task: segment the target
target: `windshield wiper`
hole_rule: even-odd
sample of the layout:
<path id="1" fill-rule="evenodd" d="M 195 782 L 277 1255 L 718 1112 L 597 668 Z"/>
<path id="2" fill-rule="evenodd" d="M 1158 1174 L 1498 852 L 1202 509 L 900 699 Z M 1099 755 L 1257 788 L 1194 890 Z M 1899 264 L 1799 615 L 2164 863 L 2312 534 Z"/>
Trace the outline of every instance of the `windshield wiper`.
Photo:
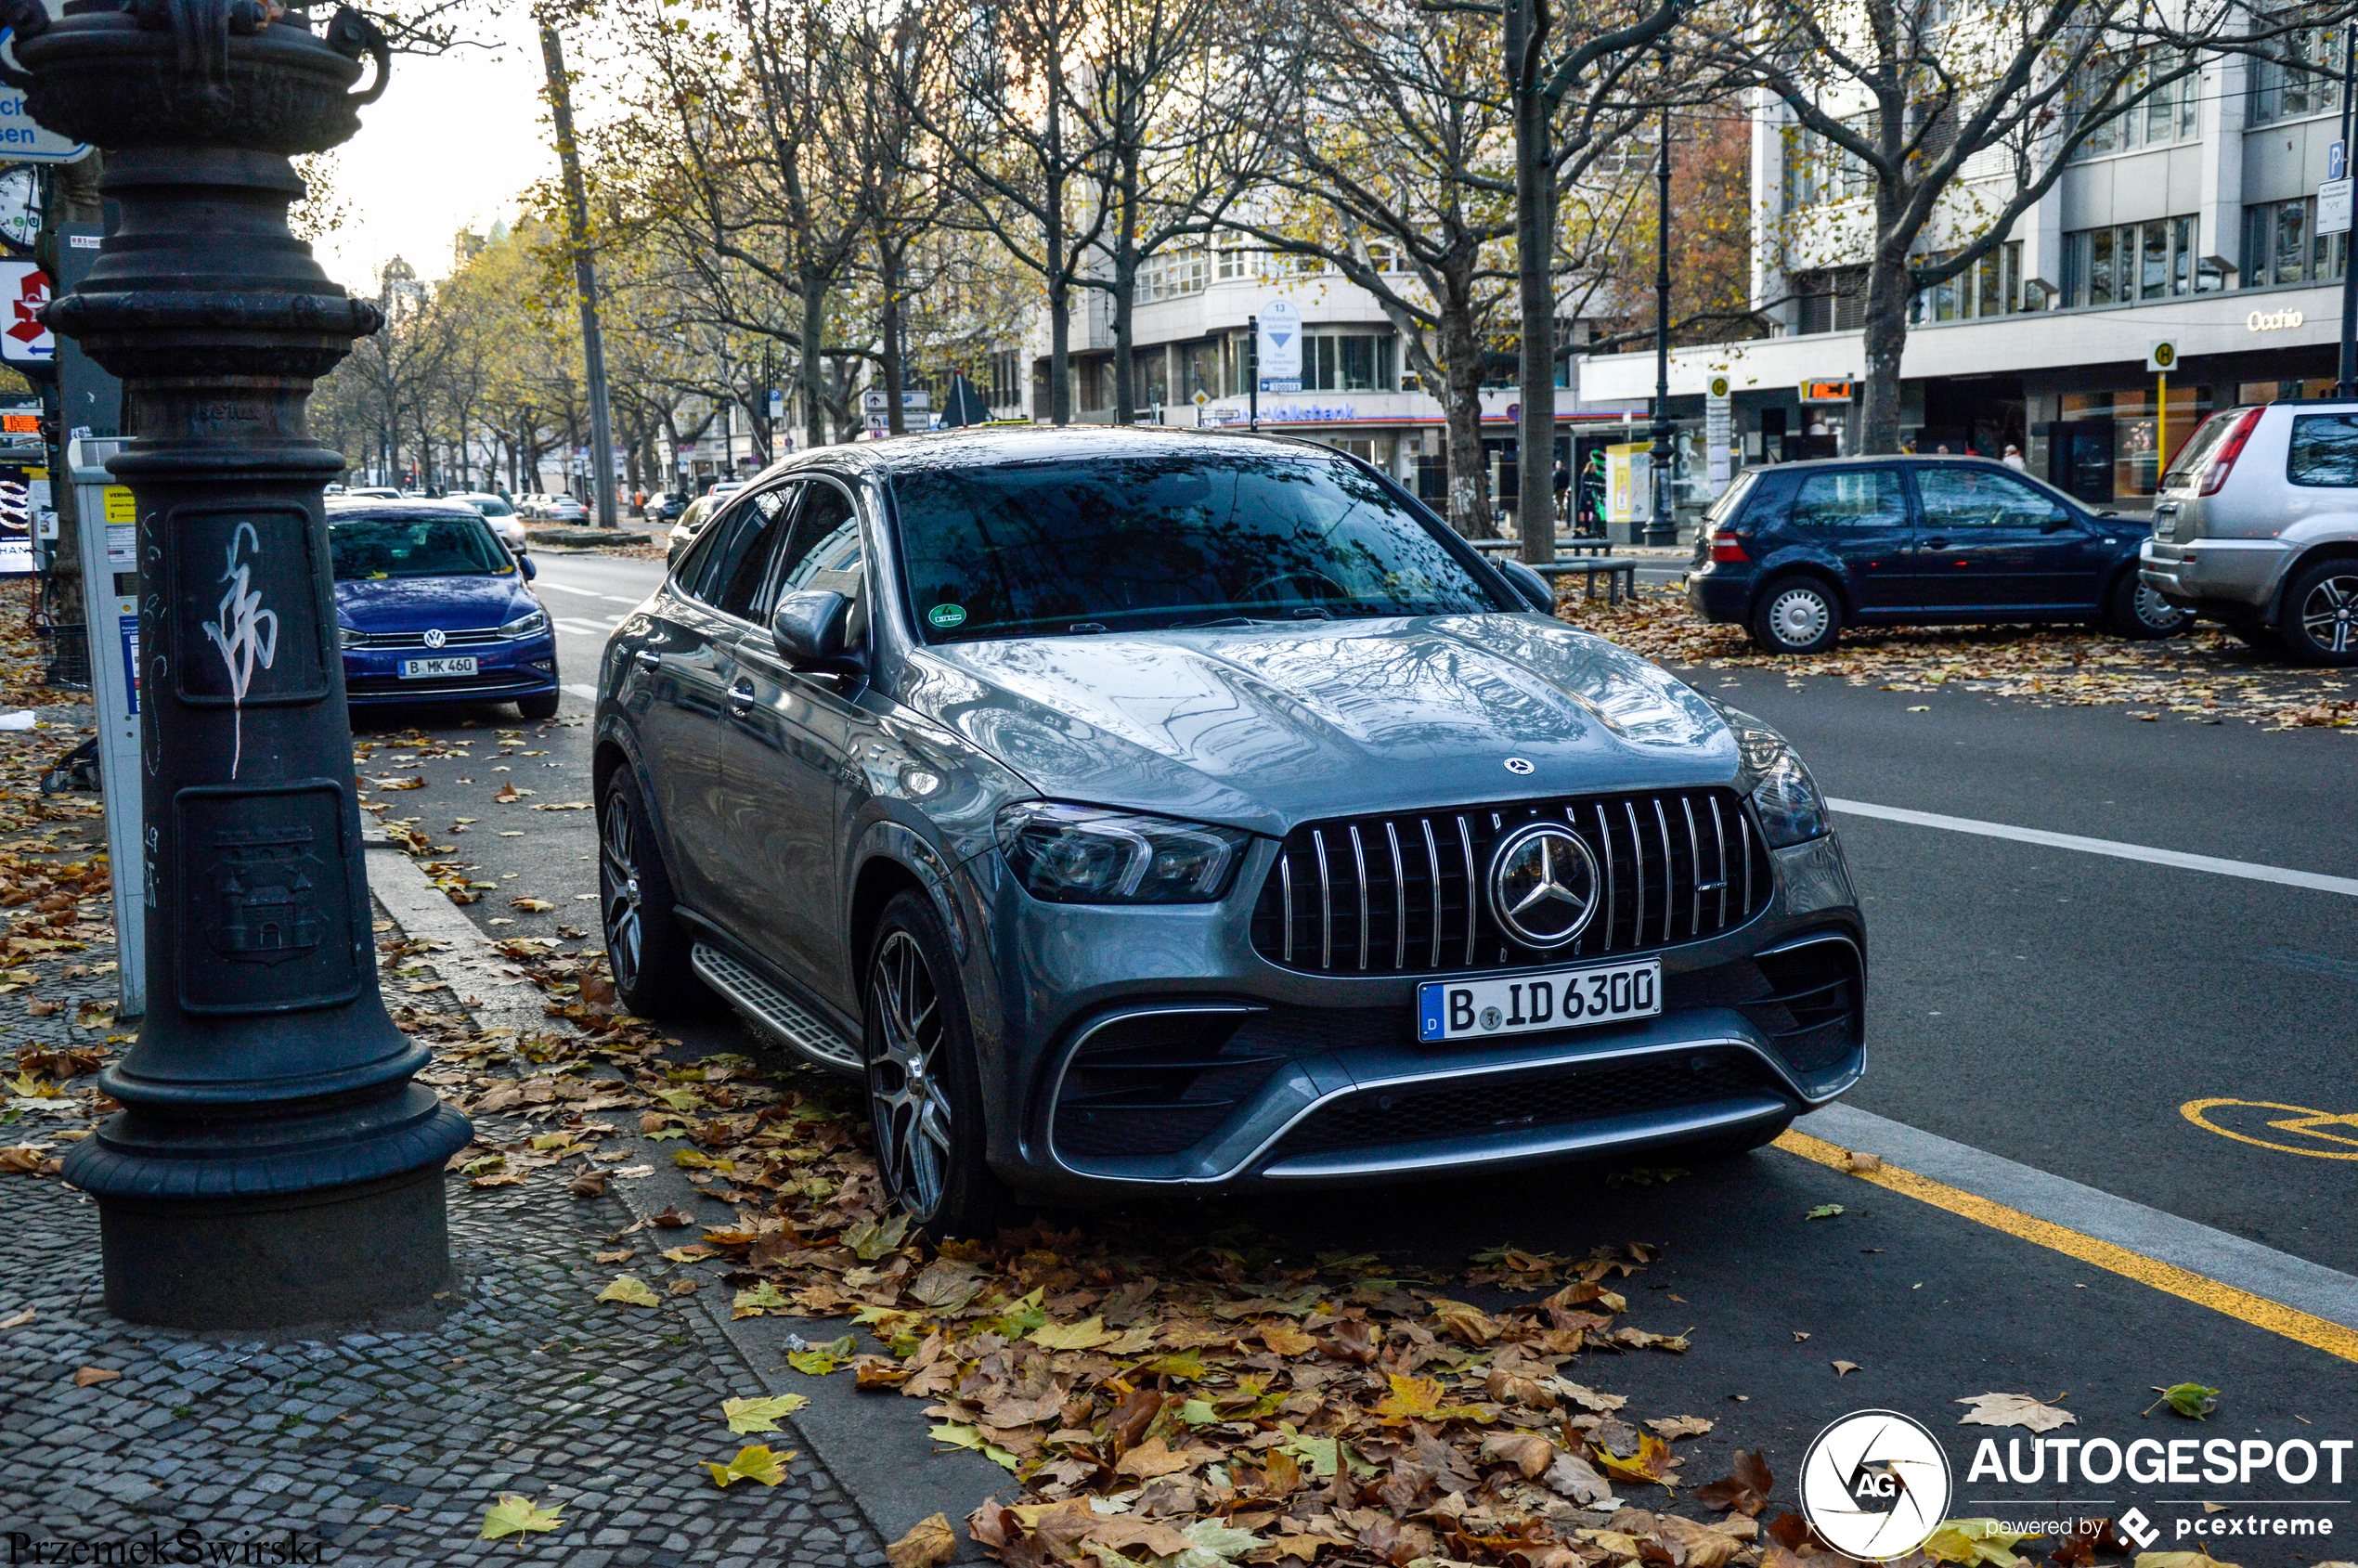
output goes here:
<path id="1" fill-rule="evenodd" d="M 1253 618 L 1242 616 L 1233 616 L 1224 617 L 1190 622 L 1173 622 L 1163 629 L 1193 629 L 1239 628 L 1246 628 L 1258 624 Z"/>

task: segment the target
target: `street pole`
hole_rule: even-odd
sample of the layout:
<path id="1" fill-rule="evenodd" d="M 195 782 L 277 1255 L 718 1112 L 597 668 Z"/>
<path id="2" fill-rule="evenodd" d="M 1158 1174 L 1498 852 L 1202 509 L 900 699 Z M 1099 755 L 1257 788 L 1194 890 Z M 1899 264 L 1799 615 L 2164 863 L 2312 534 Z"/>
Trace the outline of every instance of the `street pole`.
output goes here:
<path id="1" fill-rule="evenodd" d="M 592 459 L 590 468 L 599 527 L 611 530 L 617 526 L 611 417 L 586 195 L 570 103 L 569 79 L 564 62 L 561 39 L 553 25 L 541 25 L 540 41 L 567 201 L 570 239 L 580 314 L 591 422 Z"/>
<path id="2" fill-rule="evenodd" d="M 40 4 L 6 6 L 32 119 L 109 149 L 101 188 L 120 214 L 87 277 L 43 318 L 123 382 L 131 444 L 106 465 L 134 493 L 138 568 L 147 1011 L 136 1043 L 100 1080 L 120 1108 L 64 1156 L 64 1179 L 97 1202 L 107 1310 L 132 1321 L 205 1330 L 245 1330 L 428 1314 L 452 1292 L 442 1167 L 473 1135 L 467 1121 L 411 1080 L 430 1053 L 395 1027 L 380 999 L 321 486 L 346 464 L 304 432 L 309 391 L 383 315 L 331 281 L 287 226 L 287 206 L 305 189 L 289 157 L 330 149 L 357 133 L 356 109 L 382 93 L 391 50 L 371 23 L 345 9 L 317 37 L 295 10 L 276 20 L 245 0 L 187 0 L 134 14 L 93 7 L 52 20 Z M 364 54 L 375 59 L 375 85 L 355 97 Z"/>
<path id="3" fill-rule="evenodd" d="M 1249 399 L 1249 421 L 1250 430 L 1258 431 L 1258 334 L 1257 315 L 1248 315 L 1247 380 Z"/>
<path id="4" fill-rule="evenodd" d="M 2345 232 L 2341 237 L 2344 262 L 2341 284 L 2341 321 L 2337 395 L 2342 398 L 2358 397 L 2358 234 Z M 2358 82 L 2358 23 L 2345 24 L 2345 60 L 2341 89 L 2341 140 L 2344 152 L 2343 177 L 2349 177 L 2353 118 L 2353 84 Z"/>
<path id="5" fill-rule="evenodd" d="M 1670 460 L 1675 430 L 1667 416 L 1670 293 L 1669 243 L 1671 170 L 1670 140 L 1671 127 L 1670 110 L 1666 103 L 1661 111 L 1657 171 L 1658 216 L 1657 220 L 1656 330 L 1657 383 L 1650 432 L 1649 472 L 1652 492 L 1651 514 L 1642 533 L 1642 542 L 1650 547 L 1676 544 L 1676 526 L 1671 515 Z"/>

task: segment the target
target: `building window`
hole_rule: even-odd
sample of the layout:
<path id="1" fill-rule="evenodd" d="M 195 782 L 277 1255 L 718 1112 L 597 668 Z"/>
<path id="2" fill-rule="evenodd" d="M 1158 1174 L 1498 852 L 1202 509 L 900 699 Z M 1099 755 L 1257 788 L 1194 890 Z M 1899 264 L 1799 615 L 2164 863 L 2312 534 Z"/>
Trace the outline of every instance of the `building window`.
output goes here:
<path id="1" fill-rule="evenodd" d="M 2073 154 L 2074 159 L 2087 159 L 2194 139 L 2197 133 L 2197 115 L 2203 74 L 2199 69 L 2188 70 L 2121 110 L 2112 106 L 2133 99 L 2157 77 L 2181 70 L 2186 63 L 2183 54 L 2170 51 L 2158 53 L 2121 75 L 2126 58 L 2118 54 L 2096 58 L 2081 69 L 2080 80 L 2071 94 L 2069 112 L 2075 124 L 2085 117 L 2103 117 Z"/>
<path id="2" fill-rule="evenodd" d="M 1797 303 L 1795 333 L 1803 335 L 1859 330 L 1862 324 L 1867 269 L 1863 267 L 1844 267 L 1803 272 L 1794 275 L 1792 286 Z"/>
<path id="3" fill-rule="evenodd" d="M 1395 385 L 1395 343 L 1390 335 L 1349 334 L 1305 335 L 1302 343 L 1302 391 L 1392 391 Z"/>
<path id="4" fill-rule="evenodd" d="M 2216 290 L 2222 283 L 2216 271 L 2200 266 L 2197 219 L 2188 215 L 2072 233 L 2064 237 L 2064 304 L 2069 307 L 2126 305 Z"/>
<path id="5" fill-rule="evenodd" d="M 1220 238 L 1217 250 L 1215 273 L 1217 280 L 1229 281 L 1252 279 L 1262 275 L 1266 253 L 1250 247 L 1245 237 L 1224 233 Z"/>
<path id="6" fill-rule="evenodd" d="M 2312 29 L 2289 34 L 2278 43 L 2287 60 L 2252 60 L 2249 69 L 2249 123 L 2258 125 L 2339 110 L 2340 98 L 2338 65 L 2341 55 L 2339 29 Z"/>
<path id="7" fill-rule="evenodd" d="M 989 358 L 990 406 L 995 409 L 1017 405 L 1021 402 L 1020 362 L 1018 350 L 991 352 Z"/>
<path id="8" fill-rule="evenodd" d="M 2242 281 L 2245 288 L 2338 280 L 2347 261 L 2349 235 L 2327 236 L 2317 233 L 2314 196 L 2246 207 Z"/>
<path id="9" fill-rule="evenodd" d="M 1792 211 L 1820 202 L 1837 201 L 1863 195 L 1873 187 L 1873 175 L 1866 163 L 1852 153 L 1814 132 L 1799 126 L 1786 126 L 1783 132 L 1783 194 L 1785 210 Z M 1872 119 L 1863 114 L 1845 119 L 1845 127 L 1862 136 L 1872 136 Z"/>
<path id="10" fill-rule="evenodd" d="M 1134 302 L 1141 305 L 1202 292 L 1211 272 L 1211 253 L 1201 248 L 1156 254 L 1140 264 L 1136 278 Z"/>

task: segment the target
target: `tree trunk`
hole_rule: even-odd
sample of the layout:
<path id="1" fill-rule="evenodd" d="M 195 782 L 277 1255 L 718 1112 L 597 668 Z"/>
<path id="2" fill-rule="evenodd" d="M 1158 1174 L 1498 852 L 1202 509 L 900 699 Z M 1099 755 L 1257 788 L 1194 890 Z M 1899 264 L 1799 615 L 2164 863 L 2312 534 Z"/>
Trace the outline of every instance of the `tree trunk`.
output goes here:
<path id="1" fill-rule="evenodd" d="M 824 369 L 822 354 L 825 289 L 824 281 L 805 278 L 802 298 L 802 380 L 806 400 L 805 434 L 809 448 L 815 449 L 826 444 L 823 399 Z"/>
<path id="2" fill-rule="evenodd" d="M 1134 421 L 1137 403 L 1136 357 L 1134 343 L 1136 260 L 1125 244 L 1118 247 L 1114 263 L 1113 323 L 1115 343 L 1112 424 L 1125 427 Z"/>
<path id="3" fill-rule="evenodd" d="M 1497 537 L 1489 504 L 1487 463 L 1482 442 L 1480 393 L 1483 362 L 1482 344 L 1470 318 L 1452 311 L 1440 325 L 1447 372 L 1445 406 L 1447 437 L 1446 460 L 1449 523 L 1463 536 L 1473 539 Z"/>
<path id="4" fill-rule="evenodd" d="M 887 402 L 888 434 L 896 435 L 906 434 L 907 425 L 902 402 L 904 373 L 900 343 L 900 294 L 902 259 L 897 243 L 878 243 L 879 280 L 882 296 L 880 329 L 882 373 Z"/>
<path id="5" fill-rule="evenodd" d="M 1870 266 L 1863 317 L 1865 376 L 1859 431 L 1859 450 L 1868 455 L 1898 452 L 1900 395 L 1900 373 L 1908 327 L 1909 275 L 1905 255 L 1879 247 Z"/>

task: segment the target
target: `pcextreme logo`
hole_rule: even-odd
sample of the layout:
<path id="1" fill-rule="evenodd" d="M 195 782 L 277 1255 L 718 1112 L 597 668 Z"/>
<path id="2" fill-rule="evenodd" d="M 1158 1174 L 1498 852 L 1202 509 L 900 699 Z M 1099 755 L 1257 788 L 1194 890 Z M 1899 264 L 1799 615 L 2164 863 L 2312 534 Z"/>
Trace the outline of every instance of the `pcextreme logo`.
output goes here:
<path id="1" fill-rule="evenodd" d="M 1913 1419 L 1890 1410 L 1867 1410 L 1842 1417 L 1820 1432 L 1806 1454 L 1797 1487 L 1805 1518 L 1827 1544 L 1861 1562 L 1885 1562 L 1912 1553 L 1936 1531 L 1947 1514 L 1953 1486 L 1947 1458 L 1932 1433 Z"/>

